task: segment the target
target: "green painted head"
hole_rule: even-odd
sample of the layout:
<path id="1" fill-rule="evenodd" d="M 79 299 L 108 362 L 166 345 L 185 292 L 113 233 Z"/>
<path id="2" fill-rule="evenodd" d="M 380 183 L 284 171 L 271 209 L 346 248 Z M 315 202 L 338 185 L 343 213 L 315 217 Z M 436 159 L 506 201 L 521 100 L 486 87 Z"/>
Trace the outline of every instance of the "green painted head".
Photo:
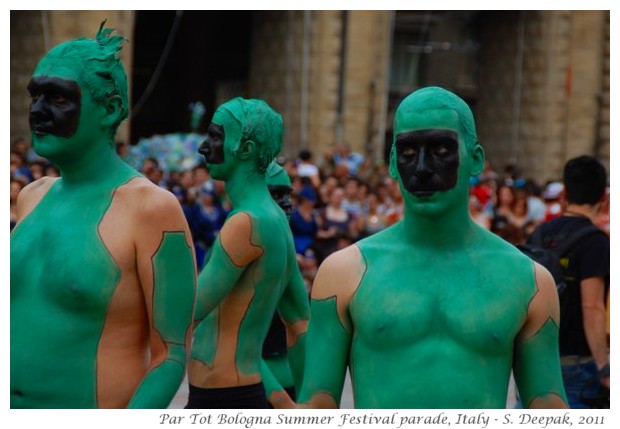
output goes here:
<path id="1" fill-rule="evenodd" d="M 237 163 L 253 160 L 256 170 L 259 174 L 264 175 L 269 165 L 280 150 L 282 145 L 283 126 L 282 117 L 264 101 L 257 99 L 245 99 L 237 97 L 219 106 L 214 114 L 207 132 L 207 138 L 198 150 L 204 156 L 213 178 L 220 180 L 226 180 L 231 170 Z"/>
<path id="2" fill-rule="evenodd" d="M 399 181 L 402 193 L 411 208 L 418 213 L 435 214 L 454 204 L 467 205 L 470 177 L 480 173 L 484 165 L 484 151 L 478 143 L 473 115 L 468 105 L 460 98 L 451 92 L 439 87 L 427 87 L 414 92 L 403 100 L 396 111 L 394 122 L 394 139 L 390 156 L 390 174 Z"/>
<path id="3" fill-rule="evenodd" d="M 292 183 L 289 176 L 284 168 L 278 164 L 275 158 L 268 167 L 265 175 L 268 188 L 271 196 L 282 209 L 288 217 L 291 214 L 293 206 L 292 201 L 292 191 L 293 193 Z"/>
<path id="4" fill-rule="evenodd" d="M 41 59 L 34 72 L 28 87 L 32 100 L 29 117 L 35 150 L 41 155 L 52 159 L 65 156 L 65 152 L 78 149 L 87 142 L 93 142 L 100 137 L 114 148 L 114 139 L 118 126 L 128 116 L 129 110 L 127 83 L 127 78 L 118 54 L 125 39 L 120 36 L 112 36 L 113 29 L 105 28 L 103 22 L 94 38 L 80 38 L 60 44 L 53 48 Z"/>

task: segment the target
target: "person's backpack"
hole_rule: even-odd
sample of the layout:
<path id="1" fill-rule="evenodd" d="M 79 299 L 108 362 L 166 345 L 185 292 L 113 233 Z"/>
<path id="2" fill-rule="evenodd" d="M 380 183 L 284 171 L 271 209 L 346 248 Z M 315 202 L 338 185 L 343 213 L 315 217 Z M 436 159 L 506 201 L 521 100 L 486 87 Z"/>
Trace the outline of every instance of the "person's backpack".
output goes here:
<path id="1" fill-rule="evenodd" d="M 589 234 L 602 231 L 598 228 L 590 223 L 575 231 L 571 235 L 561 237 L 557 236 L 552 236 L 546 237 L 543 244 L 542 227 L 536 228 L 530 239 L 529 243 L 515 245 L 519 250 L 544 267 L 550 272 L 555 281 L 559 297 L 561 298 L 567 286 L 569 280 L 563 258 L 567 256 L 577 242 Z"/>

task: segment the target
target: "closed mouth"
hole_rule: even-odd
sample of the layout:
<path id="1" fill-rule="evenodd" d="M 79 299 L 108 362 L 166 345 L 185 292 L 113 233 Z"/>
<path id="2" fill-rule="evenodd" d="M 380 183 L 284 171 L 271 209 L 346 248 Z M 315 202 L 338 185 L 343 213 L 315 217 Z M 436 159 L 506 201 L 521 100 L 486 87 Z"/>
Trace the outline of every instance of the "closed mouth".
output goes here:
<path id="1" fill-rule="evenodd" d="M 428 197 L 432 196 L 435 192 L 436 191 L 413 191 L 412 194 L 417 197 L 420 198 Z"/>

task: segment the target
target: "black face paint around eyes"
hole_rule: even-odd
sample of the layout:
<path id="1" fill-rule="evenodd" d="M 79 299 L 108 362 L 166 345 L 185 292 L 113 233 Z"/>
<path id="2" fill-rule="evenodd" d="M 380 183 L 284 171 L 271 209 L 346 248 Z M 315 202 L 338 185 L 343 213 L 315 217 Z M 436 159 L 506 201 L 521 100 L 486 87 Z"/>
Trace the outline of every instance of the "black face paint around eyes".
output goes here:
<path id="1" fill-rule="evenodd" d="M 224 162 L 224 148 L 225 132 L 223 126 L 217 124 L 211 123 L 208 129 L 206 138 L 197 151 L 204 156 L 205 160 L 208 164 L 220 164 Z"/>
<path id="2" fill-rule="evenodd" d="M 31 130 L 38 135 L 50 134 L 62 137 L 70 137 L 74 135 L 78 128 L 81 109 L 81 88 L 75 81 L 53 77 L 39 76 L 31 79 L 27 87 L 32 99 L 29 114 L 29 122 Z"/>
<path id="3" fill-rule="evenodd" d="M 457 184 L 459 162 L 458 143 L 458 135 L 452 130 L 421 130 L 401 134 L 397 136 L 395 145 L 397 166 L 403 185 L 407 191 L 418 197 L 429 197 L 435 193 L 452 189 Z"/>

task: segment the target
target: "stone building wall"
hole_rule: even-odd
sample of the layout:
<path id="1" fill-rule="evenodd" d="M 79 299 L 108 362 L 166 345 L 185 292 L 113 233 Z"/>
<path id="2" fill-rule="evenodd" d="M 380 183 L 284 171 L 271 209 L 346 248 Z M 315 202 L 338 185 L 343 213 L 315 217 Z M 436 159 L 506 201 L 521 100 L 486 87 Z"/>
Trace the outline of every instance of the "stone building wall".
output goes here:
<path id="1" fill-rule="evenodd" d="M 259 12 L 255 14 L 249 89 L 251 96 L 264 99 L 283 115 L 285 128 L 283 154 L 295 157 L 301 148 L 311 148 L 316 154 L 334 140 L 337 100 L 339 83 L 338 74 L 340 63 L 340 32 L 341 26 L 340 11 L 275 11 L 271 12 Z"/>
<path id="2" fill-rule="evenodd" d="M 385 134 L 385 114 L 389 81 L 388 66 L 390 59 L 391 16 L 389 11 L 350 11 L 347 39 L 347 47 L 344 108 L 344 127 L 343 140 L 350 144 L 353 150 L 377 160 L 382 158 Z"/>
<path id="3" fill-rule="evenodd" d="M 606 109 L 599 105 L 599 100 L 609 100 L 609 79 L 604 80 L 605 57 L 605 36 L 609 40 L 605 11 L 516 11 L 512 12 L 482 12 L 480 31 L 480 74 L 479 99 L 476 109 L 479 137 L 491 162 L 500 170 L 508 163 L 516 163 L 522 170 L 524 175 L 542 181 L 560 178 L 563 165 L 568 158 L 583 154 L 598 154 L 608 163 L 604 140 Z M 601 143 L 596 147 L 599 135 Z"/>
<path id="4" fill-rule="evenodd" d="M 601 88 L 600 101 L 599 130 L 596 154 L 603 160 L 607 167 L 608 173 L 610 168 L 610 12 L 606 11 L 604 18 L 603 31 L 604 29 L 603 41 L 602 82 Z"/>
<path id="5" fill-rule="evenodd" d="M 10 46 L 10 64 L 11 68 L 10 77 L 10 129 L 11 141 L 18 137 L 26 137 L 30 135 L 28 123 L 28 113 L 30 101 L 26 89 L 32 73 L 37 63 L 45 51 L 45 41 L 43 35 L 41 11 L 11 11 Z"/>
<path id="6" fill-rule="evenodd" d="M 277 12 L 257 12 L 255 18 L 249 86 L 252 95 L 266 100 L 283 115 L 285 124 L 284 153 L 289 156 L 295 156 L 301 148 L 310 148 L 317 156 L 338 141 L 346 141 L 357 151 L 367 154 L 383 146 L 384 115 L 387 90 L 387 68 L 389 57 L 389 11 L 352 11 L 345 13 L 341 11 L 281 11 Z M 341 77 L 344 87 L 340 89 Z"/>

